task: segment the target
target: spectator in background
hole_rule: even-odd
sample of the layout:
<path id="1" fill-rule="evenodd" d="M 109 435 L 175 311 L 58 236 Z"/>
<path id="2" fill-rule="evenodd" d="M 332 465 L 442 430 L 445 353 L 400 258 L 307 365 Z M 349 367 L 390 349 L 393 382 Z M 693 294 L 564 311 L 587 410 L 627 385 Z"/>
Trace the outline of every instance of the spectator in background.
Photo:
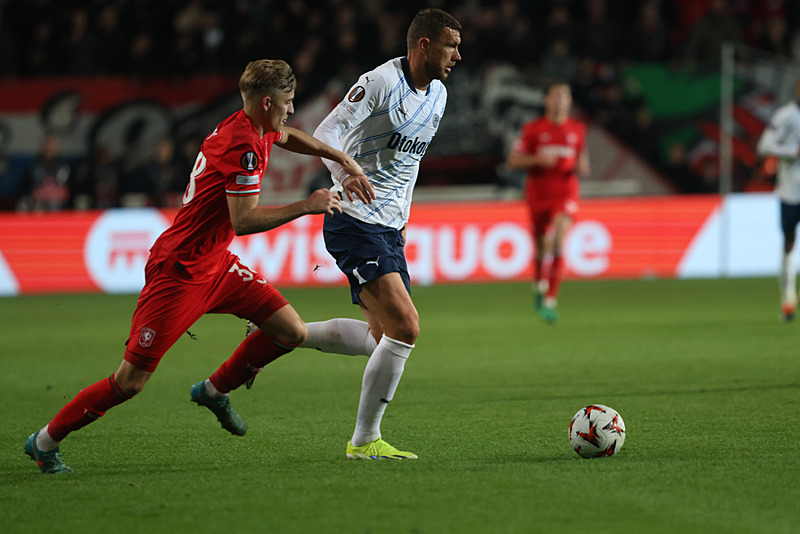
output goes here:
<path id="1" fill-rule="evenodd" d="M 653 119 L 651 111 L 647 104 L 640 100 L 636 105 L 632 113 L 633 117 L 628 120 L 622 122 L 623 129 L 618 132 L 623 139 L 643 158 L 648 162 L 657 162 L 659 159 L 659 141 L 660 137 L 653 127 Z"/>
<path id="2" fill-rule="evenodd" d="M 669 32 L 660 12 L 658 0 L 647 0 L 642 5 L 634 27 L 630 30 L 627 46 L 622 50 L 622 54 L 636 61 L 649 62 L 659 62 L 667 59 L 669 54 Z"/>
<path id="3" fill-rule="evenodd" d="M 73 193 L 76 199 L 76 207 L 85 208 L 107 209 L 120 206 L 120 194 L 124 179 L 123 173 L 120 165 L 109 148 L 105 146 L 97 146 L 91 152 L 87 158 L 78 166 Z M 86 201 L 81 195 L 89 195 L 89 205 L 86 205 Z"/>
<path id="4" fill-rule="evenodd" d="M 580 25 L 578 30 L 579 50 L 581 57 L 587 57 L 599 62 L 612 62 L 618 57 L 618 43 L 620 36 L 620 30 L 616 23 L 608 16 L 606 0 L 586 0 L 586 20 Z"/>
<path id="5" fill-rule="evenodd" d="M 71 178 L 73 172 L 72 167 L 61 157 L 61 144 L 59 136 L 52 134 L 46 134 L 43 140 L 38 154 L 23 177 L 22 195 L 17 208 L 23 211 L 47 211 L 60 210 L 69 207 Z"/>
<path id="6" fill-rule="evenodd" d="M 131 183 L 135 186 L 128 188 L 132 191 L 146 192 L 148 197 L 148 204 L 157 207 L 180 207 L 182 197 L 187 186 L 189 177 L 188 173 L 184 174 L 179 168 L 175 152 L 175 144 L 171 139 L 165 138 L 159 142 L 154 151 L 153 158 L 134 171 Z"/>
<path id="7" fill-rule="evenodd" d="M 23 57 L 20 63 L 22 74 L 32 76 L 44 76 L 54 74 L 54 58 L 52 42 L 53 25 L 49 19 L 44 18 L 39 20 L 34 27 L 33 33 L 26 41 L 23 52 Z"/>
<path id="8" fill-rule="evenodd" d="M 14 32 L 8 19 L 8 10 L 6 5 L 0 3 L 0 76 L 8 76 L 17 72 L 18 67 L 17 63 L 18 47 Z"/>
<path id="9" fill-rule="evenodd" d="M 133 77 L 147 79 L 159 73 L 158 63 L 157 59 L 158 53 L 153 47 L 153 37 L 148 31 L 139 31 L 133 38 L 130 44 L 127 57 L 128 71 Z"/>
<path id="10" fill-rule="evenodd" d="M 175 166 L 177 170 L 178 179 L 183 181 L 185 187 L 188 182 L 196 160 L 198 152 L 204 140 L 204 136 L 198 133 L 194 133 L 184 138 L 176 143 L 177 149 L 174 158 Z"/>
<path id="11" fill-rule="evenodd" d="M 513 22 L 506 37 L 506 52 L 505 57 L 509 59 L 519 68 L 525 70 L 533 64 L 538 56 L 538 48 L 536 40 L 535 31 L 529 19 L 525 17 L 517 17 Z"/>
<path id="12" fill-rule="evenodd" d="M 567 80 L 572 80 L 577 73 L 579 68 L 579 60 L 571 53 L 569 40 L 563 37 L 560 37 L 551 43 L 550 47 L 543 55 L 541 61 L 541 73 L 543 78 L 559 78 Z"/>
<path id="13" fill-rule="evenodd" d="M 683 192 L 696 193 L 704 192 L 698 180 L 694 177 L 688 163 L 687 148 L 684 142 L 678 141 L 671 142 L 666 150 L 666 161 L 664 166 L 664 170 L 669 179 L 680 188 Z"/>
<path id="14" fill-rule="evenodd" d="M 104 74 L 118 74 L 128 67 L 124 64 L 125 50 L 125 37 L 119 24 L 119 9 L 116 4 L 110 3 L 105 5 L 97 15 L 96 24 L 97 28 L 95 39 L 94 57 L 93 61 L 97 72 Z"/>
<path id="15" fill-rule="evenodd" d="M 718 69 L 720 64 L 722 44 L 726 41 L 741 41 L 742 33 L 736 20 L 730 15 L 726 0 L 712 0 L 708 12 L 693 26 L 687 45 L 687 57 L 692 64 L 701 69 Z"/>
<path id="16" fill-rule="evenodd" d="M 759 36 L 757 44 L 758 48 L 777 54 L 787 56 L 791 56 L 791 50 L 789 36 L 787 30 L 787 24 L 784 18 L 780 17 L 773 17 L 767 20 L 764 28 Z"/>
<path id="17" fill-rule="evenodd" d="M 59 59 L 58 64 L 59 71 L 65 74 L 90 75 L 95 73 L 94 60 L 96 45 L 94 36 L 90 30 L 90 18 L 88 8 L 78 8 L 70 13 L 69 31 L 62 38 L 58 48 Z"/>
<path id="18" fill-rule="evenodd" d="M 566 39 L 570 44 L 571 49 L 574 39 L 573 22 L 571 13 L 567 7 L 563 5 L 556 5 L 550 13 L 541 29 L 542 41 L 539 48 L 545 50 L 551 47 L 552 43 L 559 39 Z"/>

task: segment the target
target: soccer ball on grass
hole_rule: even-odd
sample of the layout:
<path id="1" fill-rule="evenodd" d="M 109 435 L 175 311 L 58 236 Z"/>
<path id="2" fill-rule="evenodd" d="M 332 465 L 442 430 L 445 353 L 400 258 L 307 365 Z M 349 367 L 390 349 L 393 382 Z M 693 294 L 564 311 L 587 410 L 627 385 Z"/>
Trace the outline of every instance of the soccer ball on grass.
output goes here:
<path id="1" fill-rule="evenodd" d="M 625 440 L 626 432 L 625 424 L 619 413 L 607 406 L 599 404 L 595 404 L 584 407 L 575 414 L 569 425 L 569 440 L 572 447 L 581 457 L 588 458 L 612 456 L 620 450 Z"/>

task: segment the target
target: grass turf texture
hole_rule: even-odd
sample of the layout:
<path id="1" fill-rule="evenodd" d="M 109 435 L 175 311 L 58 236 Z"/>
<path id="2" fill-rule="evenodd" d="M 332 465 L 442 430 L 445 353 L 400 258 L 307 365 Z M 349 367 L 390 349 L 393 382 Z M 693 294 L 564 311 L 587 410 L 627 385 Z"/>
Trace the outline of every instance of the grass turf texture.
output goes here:
<path id="1" fill-rule="evenodd" d="M 0 429 L 0 524 L 3 532 L 348 532 L 456 533 L 483 532 L 796 532 L 800 511 L 797 408 L 800 397 L 799 322 L 784 324 L 778 320 L 777 288 L 773 279 L 690 281 L 569 282 L 563 287 L 558 324 L 546 326 L 533 312 L 528 284 L 416 287 L 414 297 L 421 314 L 422 333 L 382 427 L 386 440 L 420 455 L 419 461 L 348 461 L 343 454 L 352 429 L 365 359 L 299 350 L 267 367 L 250 391 L 236 390 L 231 399 L 250 427 L 244 439 L 227 435 L 209 412 L 189 403 L 190 384 L 209 375 L 243 338 L 244 322 L 229 316 L 205 316 L 192 329 L 198 341 L 185 336 L 170 351 L 142 394 L 70 437 L 61 445 L 65 458 L 76 474 L 44 477 L 23 453 L 23 442 L 81 388 L 113 372 L 118 365 L 136 297 L 103 295 L 35 296 L 0 300 L 0 392 L 4 421 Z M 628 427 L 627 441 L 618 455 L 610 459 L 582 460 L 570 448 L 567 438 L 568 421 L 581 406 L 604 402 L 620 411 Z M 306 321 L 357 314 L 344 288 L 284 291 Z"/>

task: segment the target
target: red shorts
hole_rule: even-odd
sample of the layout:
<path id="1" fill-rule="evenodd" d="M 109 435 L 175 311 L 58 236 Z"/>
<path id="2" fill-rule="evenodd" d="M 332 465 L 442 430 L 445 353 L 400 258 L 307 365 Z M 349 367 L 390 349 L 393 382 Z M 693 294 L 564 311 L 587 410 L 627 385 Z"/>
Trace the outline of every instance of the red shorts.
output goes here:
<path id="1" fill-rule="evenodd" d="M 534 180 L 527 180 L 525 191 L 525 195 L 530 215 L 534 235 L 538 237 L 546 233 L 556 215 L 565 214 L 574 217 L 577 213 L 578 209 L 579 191 L 576 182 L 566 182 L 562 187 L 551 189 L 539 187 Z"/>
<path id="2" fill-rule="evenodd" d="M 227 266 L 208 282 L 200 284 L 188 284 L 162 273 L 162 263 L 148 263 L 145 269 L 145 286 L 140 295 L 133 319 L 124 359 L 143 371 L 153 372 L 164 354 L 186 331 L 196 321 L 205 313 L 229 313 L 260 325 L 273 314 L 288 303 L 281 293 L 259 274 L 243 265 L 237 256 L 231 254 Z"/>
<path id="3" fill-rule="evenodd" d="M 551 225 L 556 215 L 563 214 L 574 217 L 578 210 L 578 204 L 577 200 L 570 198 L 561 198 L 557 199 L 551 199 L 545 202 L 541 201 L 532 202 L 528 202 L 528 204 L 534 236 L 541 236 L 545 234 Z"/>
<path id="4" fill-rule="evenodd" d="M 580 192 L 579 183 L 576 176 L 565 178 L 543 178 L 537 179 L 529 178 L 525 184 L 525 197 L 529 210 L 534 237 L 541 237 L 546 233 L 555 217 L 560 214 L 564 214 L 574 218 L 578 210 L 578 203 Z"/>

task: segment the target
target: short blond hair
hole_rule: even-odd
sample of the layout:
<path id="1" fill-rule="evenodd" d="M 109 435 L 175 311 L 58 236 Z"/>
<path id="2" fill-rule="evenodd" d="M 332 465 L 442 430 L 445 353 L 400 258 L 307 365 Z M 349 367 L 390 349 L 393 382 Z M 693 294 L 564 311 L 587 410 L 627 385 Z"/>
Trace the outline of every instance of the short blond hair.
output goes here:
<path id="1" fill-rule="evenodd" d="M 248 99 L 253 97 L 257 98 L 268 95 L 274 95 L 279 92 L 290 93 L 296 89 L 296 79 L 290 66 L 283 60 L 262 59 L 248 63 L 239 81 L 239 88 L 244 98 Z"/>

